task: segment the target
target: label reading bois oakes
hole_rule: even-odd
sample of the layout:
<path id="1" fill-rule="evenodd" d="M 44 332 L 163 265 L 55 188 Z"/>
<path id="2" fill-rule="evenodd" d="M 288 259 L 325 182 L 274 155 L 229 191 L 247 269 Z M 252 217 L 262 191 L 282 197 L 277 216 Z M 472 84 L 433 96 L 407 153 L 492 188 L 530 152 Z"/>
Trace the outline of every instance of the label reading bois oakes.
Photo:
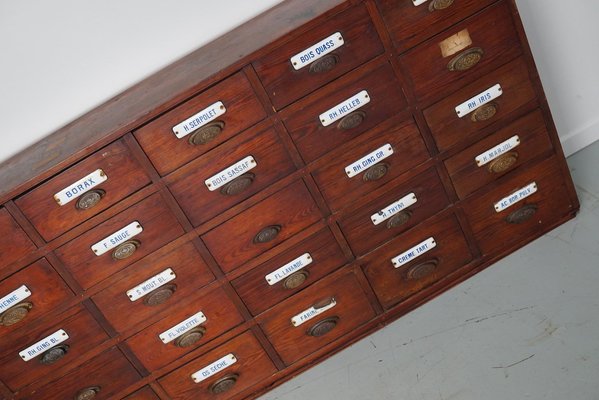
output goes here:
<path id="1" fill-rule="evenodd" d="M 191 133 L 213 121 L 220 116 L 226 113 L 226 108 L 222 102 L 219 101 L 195 114 L 173 127 L 172 130 L 176 137 L 179 139 L 183 138 Z"/>
<path id="2" fill-rule="evenodd" d="M 502 199 L 496 203 L 495 203 L 494 207 L 497 213 L 501 212 L 537 192 L 538 188 L 536 182 L 532 182 L 532 183 Z"/>
<path id="3" fill-rule="evenodd" d="M 69 339 L 68 333 L 61 329 L 39 341 L 18 353 L 19 355 L 25 362 L 27 362 L 48 350 Z"/>
<path id="4" fill-rule="evenodd" d="M 77 198 L 96 187 L 108 179 L 108 178 L 102 169 L 99 169 L 73 183 L 54 195 L 54 199 L 60 206 L 64 206 L 71 201 Z"/>
<path id="5" fill-rule="evenodd" d="M 205 180 L 205 184 L 210 191 L 214 191 L 218 189 L 236 178 L 251 170 L 257 166 L 256 162 L 252 156 L 249 156 L 231 166 L 223 170 L 211 177 Z"/>
<path id="6" fill-rule="evenodd" d="M 96 256 L 100 256 L 141 233 L 143 229 L 140 223 L 136 221 L 134 221 L 120 230 L 110 235 L 92 246 L 90 247 Z"/>
<path id="7" fill-rule="evenodd" d="M 417 196 L 413 193 L 411 193 L 393 203 L 376 213 L 371 216 L 372 223 L 376 226 L 389 219 L 395 215 L 409 207 L 417 202 Z"/>
<path id="8" fill-rule="evenodd" d="M 220 359 L 192 374 L 191 377 L 195 383 L 199 383 L 219 372 L 220 372 L 231 366 L 237 362 L 237 358 L 232 354 L 228 354 Z"/>
<path id="9" fill-rule="evenodd" d="M 312 263 L 313 259 L 309 253 L 305 253 L 299 257 L 287 263 L 275 271 L 272 272 L 265 276 L 266 281 L 270 286 L 274 285 L 287 277 L 292 274 L 304 268 Z"/>
<path id="10" fill-rule="evenodd" d="M 324 39 L 310 47 L 291 57 L 290 62 L 295 70 L 299 70 L 309 65 L 315 61 L 334 51 L 338 48 L 344 45 L 344 40 L 340 32 L 337 32 L 332 35 Z"/>
<path id="11" fill-rule="evenodd" d="M 131 302 L 133 302 L 143 297 L 168 283 L 176 278 L 176 275 L 172 269 L 170 267 L 164 271 L 150 278 L 142 283 L 127 291 L 126 293 Z"/>
<path id="12" fill-rule="evenodd" d="M 333 107 L 320 115 L 319 119 L 322 125 L 326 127 L 332 124 L 338 120 L 368 104 L 371 100 L 368 91 L 364 90 Z"/>
<path id="13" fill-rule="evenodd" d="M 346 167 L 345 166 L 345 171 L 348 177 L 351 178 L 365 171 L 369 168 L 381 161 L 390 156 L 394 153 L 392 146 L 390 144 L 386 144 L 381 147 L 370 153 L 353 163 Z"/>
<path id="14" fill-rule="evenodd" d="M 0 314 L 17 304 L 23 300 L 31 296 L 31 291 L 24 284 L 18 288 L 7 295 L 1 298 L 0 299 Z"/>
<path id="15" fill-rule="evenodd" d="M 501 96 L 503 94 L 501 86 L 498 84 L 494 86 L 459 105 L 455 109 L 456 113 L 460 119 L 467 115 L 474 111 L 478 108 Z"/>
<path id="16" fill-rule="evenodd" d="M 391 261 L 394 267 L 398 268 L 421 256 L 436 247 L 436 243 L 435 238 L 431 237 L 411 248 L 397 256 L 392 259 Z"/>

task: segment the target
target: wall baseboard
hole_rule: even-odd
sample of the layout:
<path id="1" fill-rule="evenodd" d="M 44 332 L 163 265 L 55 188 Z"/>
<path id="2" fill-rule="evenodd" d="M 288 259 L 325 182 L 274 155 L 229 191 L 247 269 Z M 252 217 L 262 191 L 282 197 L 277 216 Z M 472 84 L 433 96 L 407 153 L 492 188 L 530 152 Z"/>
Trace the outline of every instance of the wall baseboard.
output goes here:
<path id="1" fill-rule="evenodd" d="M 560 138 L 566 158 L 571 155 L 599 140 L 599 121 L 596 121 L 587 127 L 572 133 L 565 135 Z"/>

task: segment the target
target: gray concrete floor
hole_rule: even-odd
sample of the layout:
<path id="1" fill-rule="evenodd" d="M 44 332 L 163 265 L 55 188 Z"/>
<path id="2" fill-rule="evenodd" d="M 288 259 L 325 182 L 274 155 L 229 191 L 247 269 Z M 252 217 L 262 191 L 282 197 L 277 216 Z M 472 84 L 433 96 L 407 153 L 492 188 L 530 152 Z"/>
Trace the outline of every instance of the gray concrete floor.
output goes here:
<path id="1" fill-rule="evenodd" d="M 576 400 L 599 399 L 599 171 L 599 141 L 568 158 L 581 204 L 581 212 L 577 217 L 390 325 L 263 396 L 260 400 L 327 400 L 331 399 L 360 400 L 372 399 L 381 400 L 502 400 L 537 399 Z"/>

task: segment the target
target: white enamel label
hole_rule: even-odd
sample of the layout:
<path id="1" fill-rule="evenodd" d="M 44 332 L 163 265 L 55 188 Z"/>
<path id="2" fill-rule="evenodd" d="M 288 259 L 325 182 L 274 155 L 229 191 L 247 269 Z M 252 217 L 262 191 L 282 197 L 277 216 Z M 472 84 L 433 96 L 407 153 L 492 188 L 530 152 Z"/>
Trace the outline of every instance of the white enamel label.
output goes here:
<path id="1" fill-rule="evenodd" d="M 66 204 L 99 185 L 108 179 L 108 178 L 101 168 L 82 178 L 76 182 L 70 185 L 54 195 L 54 199 L 60 206 L 64 206 Z"/>
<path id="2" fill-rule="evenodd" d="M 122 243 L 136 236 L 141 233 L 143 229 L 139 222 L 135 221 L 125 227 L 103 239 L 103 240 L 91 246 L 92 251 L 97 255 L 95 256 L 100 256 L 114 248 L 118 246 Z"/>
<path id="3" fill-rule="evenodd" d="M 20 352 L 19 355 L 26 362 L 34 358 L 48 350 L 69 339 L 68 335 L 65 331 L 61 329 L 34 344 Z"/>
<path id="4" fill-rule="evenodd" d="M 256 162 L 252 156 L 248 156 L 242 160 L 218 173 L 204 181 L 210 191 L 216 190 L 241 175 L 249 171 L 257 166 Z"/>
<path id="5" fill-rule="evenodd" d="M 0 314 L 17 304 L 23 300 L 31 296 L 31 292 L 24 284 L 22 286 L 5 296 L 0 299 Z"/>
<path id="6" fill-rule="evenodd" d="M 394 153 L 392 146 L 390 144 L 386 144 L 372 152 L 355 162 L 344 168 L 348 177 L 351 178 L 363 172 L 372 166 L 390 156 Z"/>
<path id="7" fill-rule="evenodd" d="M 378 225 L 392 217 L 405 209 L 409 207 L 417 202 L 417 196 L 413 193 L 411 193 L 386 207 L 375 214 L 371 215 L 371 220 L 374 225 Z"/>
<path id="8" fill-rule="evenodd" d="M 431 237 L 429 238 L 397 256 L 391 260 L 395 268 L 398 268 L 407 263 L 415 259 L 436 247 L 436 243 L 435 238 Z"/>
<path id="9" fill-rule="evenodd" d="M 293 326 L 297 327 L 317 316 L 331 309 L 337 305 L 336 300 L 333 298 L 330 303 L 324 306 L 319 308 L 311 307 L 308 309 L 295 316 L 291 320 Z"/>
<path id="10" fill-rule="evenodd" d="M 494 86 L 461 104 L 456 107 L 455 110 L 459 118 L 464 117 L 483 105 L 499 97 L 503 94 L 501 86 L 498 84 Z"/>
<path id="11" fill-rule="evenodd" d="M 206 125 L 225 113 L 226 109 L 224 105 L 221 101 L 219 101 L 197 113 L 173 127 L 172 130 L 178 139 L 183 138 L 201 127 Z"/>
<path id="12" fill-rule="evenodd" d="M 479 167 L 483 166 L 507 152 L 516 147 L 520 144 L 520 138 L 516 135 L 494 147 L 477 156 L 475 159 L 476 162 Z"/>
<path id="13" fill-rule="evenodd" d="M 412 0 L 412 1 L 414 5 L 415 6 L 419 6 L 427 2 L 429 0 Z"/>
<path id="14" fill-rule="evenodd" d="M 127 291 L 126 293 L 129 299 L 133 302 L 141 298 L 157 289 L 176 278 L 174 271 L 170 267 L 164 271 L 158 274 L 147 280 L 135 287 Z"/>
<path id="15" fill-rule="evenodd" d="M 236 363 L 237 361 L 236 357 L 232 354 L 229 354 L 216 361 L 202 369 L 192 374 L 191 377 L 195 383 L 199 383 L 212 376 L 217 373 L 222 371 Z"/>
<path id="16" fill-rule="evenodd" d="M 292 57 L 290 61 L 295 70 L 299 70 L 330 53 L 340 47 L 345 43 L 341 33 L 337 32 L 301 52 Z"/>
<path id="17" fill-rule="evenodd" d="M 267 283 L 272 286 L 284 279 L 288 276 L 298 271 L 311 264 L 313 260 L 309 253 L 306 253 L 284 265 L 278 269 L 265 276 Z"/>
<path id="18" fill-rule="evenodd" d="M 538 188 L 536 182 L 532 182 L 532 183 L 521 189 L 507 196 L 495 204 L 494 207 L 497 213 L 501 212 L 522 200 L 528 197 L 537 192 Z"/>
<path id="19" fill-rule="evenodd" d="M 326 127 L 330 125 L 336 121 L 364 106 L 370 102 L 370 97 L 367 91 L 364 90 L 350 98 L 321 114 L 319 117 L 321 124 Z"/>
<path id="20" fill-rule="evenodd" d="M 164 344 L 167 344 L 181 336 L 197 326 L 207 321 L 206 317 L 201 311 L 196 314 L 190 317 L 166 331 L 160 334 L 159 333 L 159 337 Z"/>

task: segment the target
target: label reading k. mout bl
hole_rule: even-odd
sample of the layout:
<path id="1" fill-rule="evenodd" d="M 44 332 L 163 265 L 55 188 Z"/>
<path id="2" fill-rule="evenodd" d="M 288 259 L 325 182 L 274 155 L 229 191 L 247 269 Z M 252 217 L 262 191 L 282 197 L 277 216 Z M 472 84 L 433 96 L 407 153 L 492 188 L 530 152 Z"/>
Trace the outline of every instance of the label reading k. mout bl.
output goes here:
<path id="1" fill-rule="evenodd" d="M 195 114 L 173 127 L 172 130 L 178 139 L 180 139 L 188 135 L 211 122 L 226 112 L 226 108 L 223 103 L 220 101 L 215 103 Z"/>
<path id="2" fill-rule="evenodd" d="M 73 183 L 54 195 L 55 201 L 61 206 L 63 206 L 76 198 L 96 187 L 108 179 L 108 178 L 102 169 L 99 169 Z"/>
<path id="3" fill-rule="evenodd" d="M 302 51 L 291 58 L 290 61 L 295 70 L 299 70 L 330 53 L 340 47 L 344 45 L 344 40 L 340 32 L 337 32 L 308 48 Z"/>
<path id="4" fill-rule="evenodd" d="M 103 240 L 90 247 L 96 256 L 100 256 L 123 243 L 128 240 L 136 236 L 141 233 L 143 229 L 140 223 L 135 221 L 125 227 L 103 239 Z"/>
<path id="5" fill-rule="evenodd" d="M 333 107 L 320 115 L 319 119 L 322 125 L 326 127 L 332 124 L 338 120 L 355 111 L 369 103 L 371 99 L 367 91 L 363 90 L 357 94 Z"/>
<path id="6" fill-rule="evenodd" d="M 143 297 L 168 283 L 173 280 L 176 279 L 176 275 L 172 269 L 168 268 L 162 272 L 150 278 L 142 283 L 131 289 L 127 291 L 127 295 L 129 299 L 133 302 Z"/>
<path id="7" fill-rule="evenodd" d="M 249 156 L 231 166 L 223 170 L 211 177 L 205 180 L 205 184 L 210 191 L 214 191 L 223 186 L 234 179 L 256 167 L 257 163 L 252 156 Z"/>

